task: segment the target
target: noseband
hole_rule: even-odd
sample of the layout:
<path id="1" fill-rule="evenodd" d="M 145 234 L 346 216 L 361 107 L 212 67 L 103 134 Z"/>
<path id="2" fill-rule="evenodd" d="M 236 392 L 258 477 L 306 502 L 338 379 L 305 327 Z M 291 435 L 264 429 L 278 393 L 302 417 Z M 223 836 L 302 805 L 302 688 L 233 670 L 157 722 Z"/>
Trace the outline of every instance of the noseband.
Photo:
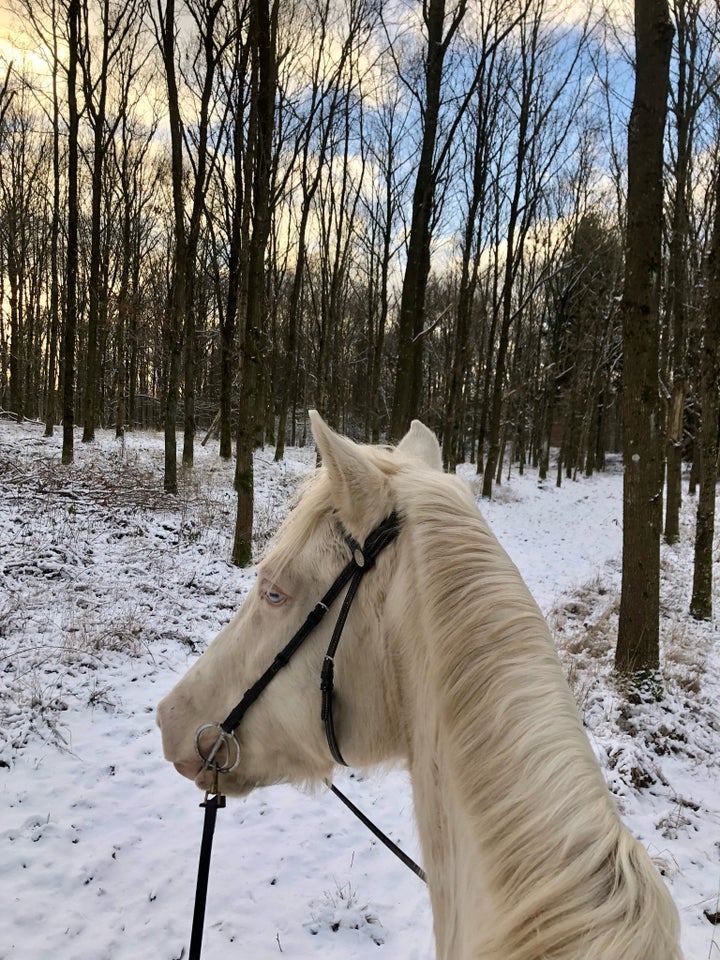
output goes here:
<path id="1" fill-rule="evenodd" d="M 349 584 L 322 665 L 320 679 L 321 701 L 321 716 L 330 752 L 337 763 L 347 766 L 337 743 L 333 717 L 334 659 L 352 603 L 362 579 L 372 568 L 378 556 L 399 535 L 401 523 L 397 513 L 393 512 L 372 531 L 362 547 L 347 533 L 344 539 L 350 548 L 352 557 L 294 635 L 254 684 L 244 693 L 243 697 L 222 723 L 205 723 L 198 728 L 195 737 L 195 746 L 206 770 L 213 770 L 213 788 L 205 793 L 205 822 L 203 831 L 193 925 L 188 960 L 199 960 L 201 947 L 211 847 L 217 809 L 225 806 L 225 800 L 218 788 L 219 775 L 236 769 L 240 759 L 240 750 L 235 731 L 247 711 L 283 667 L 287 666 L 292 657 L 322 620 L 344 588 Z M 422 870 L 334 786 L 330 784 L 331 789 L 367 827 L 424 881 L 425 876 Z M 208 730 L 216 731 L 216 738 L 207 753 L 203 753 L 202 736 Z"/>

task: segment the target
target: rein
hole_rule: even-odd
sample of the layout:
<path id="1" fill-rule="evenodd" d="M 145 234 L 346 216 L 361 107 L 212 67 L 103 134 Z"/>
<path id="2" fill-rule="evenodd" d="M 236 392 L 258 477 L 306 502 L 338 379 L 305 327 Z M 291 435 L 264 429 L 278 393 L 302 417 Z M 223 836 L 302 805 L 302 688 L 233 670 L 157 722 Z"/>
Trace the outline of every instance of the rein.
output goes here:
<path id="1" fill-rule="evenodd" d="M 348 586 L 321 669 L 321 716 L 330 752 L 337 763 L 347 766 L 338 746 L 333 719 L 334 659 L 351 606 L 361 581 L 373 566 L 377 557 L 400 533 L 400 519 L 394 511 L 372 531 L 362 547 L 348 534 L 345 538 L 352 552 L 352 557 L 294 635 L 254 684 L 246 690 L 239 702 L 222 723 L 205 723 L 196 731 L 195 746 L 206 770 L 213 769 L 213 783 L 200 806 L 205 810 L 190 947 L 187 960 L 200 960 L 211 854 L 217 811 L 225 806 L 225 798 L 219 790 L 219 776 L 236 768 L 240 760 L 240 750 L 235 731 L 247 711 L 281 669 L 285 666 L 324 617 L 344 588 Z M 333 784 L 329 782 L 330 789 L 366 827 L 421 879 L 426 882 L 424 871 L 388 837 Z M 207 756 L 202 752 L 201 737 L 206 730 L 216 730 L 217 736 Z"/>

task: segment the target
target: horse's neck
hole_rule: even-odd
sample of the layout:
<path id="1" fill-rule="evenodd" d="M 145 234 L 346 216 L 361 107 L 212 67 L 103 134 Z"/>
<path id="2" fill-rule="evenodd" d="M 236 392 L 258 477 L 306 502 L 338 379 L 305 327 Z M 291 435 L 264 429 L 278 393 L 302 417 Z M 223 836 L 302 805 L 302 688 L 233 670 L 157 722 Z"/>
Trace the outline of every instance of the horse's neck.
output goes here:
<path id="1" fill-rule="evenodd" d="M 400 602 L 390 605 L 394 620 L 389 625 L 401 651 L 400 683 L 416 812 L 433 907 L 438 960 L 536 960 L 540 956 L 613 960 L 676 960 L 676 913 L 645 852 L 621 826 L 575 709 L 544 621 L 518 573 L 479 518 L 458 509 L 438 523 L 429 510 L 422 515 Z"/>
<path id="2" fill-rule="evenodd" d="M 558 742 L 573 743 L 572 756 L 580 752 L 583 767 L 589 767 L 594 793 L 605 790 L 576 716 L 542 617 L 515 569 L 478 516 L 457 514 L 441 524 L 426 523 L 426 528 L 441 529 L 436 542 L 423 544 L 418 537 L 412 566 L 419 579 L 406 594 L 416 600 L 405 605 L 405 704 L 408 711 L 409 759 L 418 822 L 433 907 L 438 960 L 467 960 L 498 955 L 496 898 L 507 895 L 500 888 L 499 873 L 524 874 L 530 887 L 531 868 L 509 839 L 543 831 L 536 809 L 549 809 L 558 803 L 551 784 L 541 771 L 518 801 L 507 802 L 516 791 L 518 773 L 527 778 L 529 765 L 539 769 L 545 757 L 558 757 Z M 527 796 L 537 789 L 542 797 Z"/>
<path id="3" fill-rule="evenodd" d="M 443 747 L 431 718 L 426 715 L 422 726 L 416 727 L 410 764 L 416 815 L 431 898 L 438 960 L 464 960 L 478 955 L 478 946 L 490 912 L 490 897 L 485 887 L 480 852 L 465 812 L 453 790 L 443 754 Z"/>

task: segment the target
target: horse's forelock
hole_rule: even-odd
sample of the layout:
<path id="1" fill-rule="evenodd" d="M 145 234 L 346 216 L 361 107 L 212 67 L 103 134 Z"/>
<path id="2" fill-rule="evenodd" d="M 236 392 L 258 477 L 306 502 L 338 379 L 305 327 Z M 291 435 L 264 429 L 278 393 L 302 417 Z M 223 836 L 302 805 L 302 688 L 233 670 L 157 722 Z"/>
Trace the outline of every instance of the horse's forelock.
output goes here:
<path id="1" fill-rule="evenodd" d="M 297 501 L 275 535 L 269 550 L 262 562 L 262 566 L 272 571 L 273 576 L 277 577 L 294 568 L 302 555 L 304 564 L 316 565 L 315 561 L 321 563 L 328 550 L 339 544 L 340 538 L 332 521 L 333 508 L 327 483 L 323 479 L 320 470 L 304 483 Z"/>
<path id="2" fill-rule="evenodd" d="M 375 492 L 373 513 L 362 519 L 360 527 L 350 518 L 343 516 L 326 469 L 321 468 L 313 472 L 301 485 L 298 495 L 289 515 L 280 526 L 262 563 L 277 577 L 292 567 L 302 554 L 304 563 L 309 562 L 315 575 L 335 576 L 331 561 L 341 552 L 344 556 L 347 551 L 343 534 L 350 534 L 362 543 L 365 537 L 393 507 L 387 488 L 367 491 L 372 501 Z M 383 478 L 391 478 L 407 466 L 393 457 L 392 447 L 359 446 L 358 450 L 377 468 Z"/>

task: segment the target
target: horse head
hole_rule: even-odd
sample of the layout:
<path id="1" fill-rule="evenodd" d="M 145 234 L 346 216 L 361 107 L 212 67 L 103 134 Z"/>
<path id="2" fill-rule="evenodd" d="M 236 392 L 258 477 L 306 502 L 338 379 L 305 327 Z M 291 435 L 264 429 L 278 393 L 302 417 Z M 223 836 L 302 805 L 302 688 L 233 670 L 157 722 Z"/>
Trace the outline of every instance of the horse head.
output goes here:
<path id="1" fill-rule="evenodd" d="M 323 466 L 282 527 L 271 552 L 260 562 L 255 585 L 239 611 L 177 685 L 159 704 L 157 713 L 166 756 L 182 774 L 207 789 L 211 776 L 198 754 L 198 746 L 206 754 L 214 730 L 209 726 L 196 744 L 196 733 L 204 725 L 222 722 L 247 688 L 264 672 L 295 633 L 331 583 L 352 557 L 354 543 L 363 544 L 370 533 L 393 511 L 401 510 L 393 480 L 401 469 L 441 469 L 440 449 L 435 435 L 417 420 L 395 450 L 361 446 L 331 431 L 316 412 L 311 412 L 313 433 L 322 457 Z M 406 753 L 401 716 L 388 689 L 399 690 L 397 659 L 387 641 L 393 618 L 388 612 L 395 594 L 402 598 L 397 553 L 403 546 L 392 544 L 360 587 L 338 656 L 338 690 L 334 711 L 344 756 L 356 766 L 388 761 Z M 320 721 L 319 677 L 335 618 L 331 611 L 243 718 L 236 733 L 240 756 L 235 768 L 222 776 L 223 792 L 242 795 L 257 786 L 281 782 L 312 782 L 330 777 L 334 764 Z"/>

